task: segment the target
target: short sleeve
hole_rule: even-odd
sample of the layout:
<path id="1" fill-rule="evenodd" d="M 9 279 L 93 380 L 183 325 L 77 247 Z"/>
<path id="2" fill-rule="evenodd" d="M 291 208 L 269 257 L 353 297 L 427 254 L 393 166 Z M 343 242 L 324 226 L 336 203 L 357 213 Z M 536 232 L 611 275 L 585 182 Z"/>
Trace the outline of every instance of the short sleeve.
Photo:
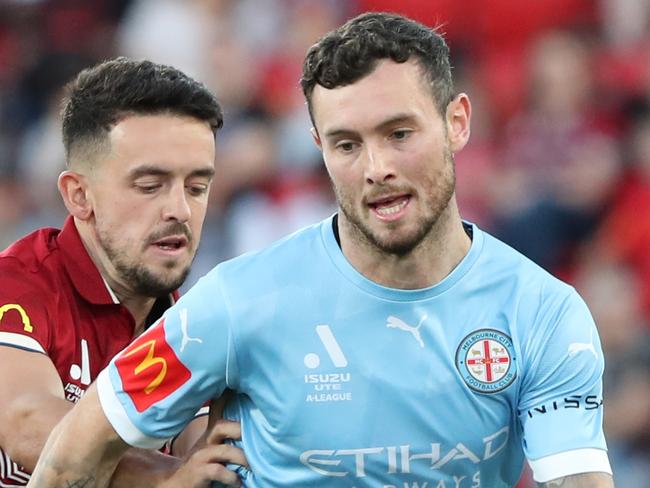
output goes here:
<path id="1" fill-rule="evenodd" d="M 231 335 L 231 326 L 226 302 L 220 291 L 218 275 L 215 270 L 200 281 L 172 307 L 168 309 L 161 319 L 114 358 L 98 379 L 98 388 L 101 404 L 108 419 L 121 437 L 128 443 L 136 447 L 159 448 L 170 438 L 178 434 L 206 402 L 221 395 L 226 387 L 235 388 L 237 380 L 237 370 Z"/>
<path id="2" fill-rule="evenodd" d="M 31 274 L 26 272 L 21 267 L 12 265 L 12 259 L 1 259 L 0 264 L 0 345 L 4 345 L 47 354 L 50 332 L 48 305 L 51 301 L 51 294 L 42 290 L 42 287 L 30 280 Z"/>
<path id="3" fill-rule="evenodd" d="M 596 327 L 587 306 L 575 291 L 571 290 L 570 294 L 555 306 L 547 304 L 539 315 L 533 334 L 525 346 L 525 372 L 522 382 L 518 411 L 523 430 L 524 451 L 533 470 L 535 481 L 542 482 L 576 473 L 600 471 L 611 472 L 606 452 L 606 446 L 603 430 L 602 376 L 604 368 L 604 359 Z"/>

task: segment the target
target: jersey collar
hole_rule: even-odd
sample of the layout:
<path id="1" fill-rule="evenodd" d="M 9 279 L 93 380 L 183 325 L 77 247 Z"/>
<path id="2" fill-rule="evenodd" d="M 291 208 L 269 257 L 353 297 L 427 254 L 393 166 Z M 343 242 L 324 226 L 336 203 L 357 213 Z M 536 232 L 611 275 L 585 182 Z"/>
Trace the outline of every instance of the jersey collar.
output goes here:
<path id="1" fill-rule="evenodd" d="M 321 222 L 321 233 L 327 253 L 343 276 L 360 288 L 371 294 L 384 299 L 401 302 L 429 299 L 440 295 L 451 288 L 457 283 L 470 271 L 482 252 L 484 238 L 483 234 L 475 224 L 468 222 L 462 222 L 465 227 L 471 226 L 472 241 L 469 251 L 455 268 L 444 278 L 438 283 L 427 288 L 415 289 L 399 289 L 386 287 L 372 281 L 367 278 L 354 268 L 344 255 L 336 239 L 333 227 L 333 216 Z"/>

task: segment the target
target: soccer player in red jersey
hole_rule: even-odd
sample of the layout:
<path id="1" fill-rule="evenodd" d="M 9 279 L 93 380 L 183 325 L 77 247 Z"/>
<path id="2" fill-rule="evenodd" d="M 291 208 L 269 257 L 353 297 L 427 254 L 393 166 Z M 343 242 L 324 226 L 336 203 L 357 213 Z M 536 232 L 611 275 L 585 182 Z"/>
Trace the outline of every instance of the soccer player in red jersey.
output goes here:
<path id="1" fill-rule="evenodd" d="M 171 67 L 119 58 L 83 71 L 69 86 L 63 114 L 63 132 L 67 169 L 59 176 L 58 187 L 70 214 L 61 229 L 41 229 L 19 240 L 0 254 L 0 451 L 0 486 L 25 486 L 52 428 L 72 407 L 111 358 L 154 322 L 177 298 L 176 289 L 184 282 L 198 246 L 215 164 L 215 133 L 222 125 L 222 111 L 214 96 L 202 85 Z M 218 462 L 246 463 L 241 452 L 232 446 L 211 446 L 191 457 L 184 468 L 172 456 L 135 450 L 121 466 L 112 486 L 201 486 L 211 480 L 238 485 L 236 475 L 220 466 Z M 221 421 L 221 437 L 238 436 L 239 425 Z"/>

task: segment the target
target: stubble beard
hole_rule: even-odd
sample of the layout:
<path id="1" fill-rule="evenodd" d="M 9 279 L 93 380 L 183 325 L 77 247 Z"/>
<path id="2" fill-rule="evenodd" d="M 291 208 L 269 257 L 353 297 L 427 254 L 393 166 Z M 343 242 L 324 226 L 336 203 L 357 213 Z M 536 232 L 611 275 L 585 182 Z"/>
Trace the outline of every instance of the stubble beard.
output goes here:
<path id="1" fill-rule="evenodd" d="M 156 273 L 145 265 L 127 256 L 125 252 L 118 248 L 108 234 L 99 230 L 98 235 L 99 242 L 111 263 L 118 273 L 120 278 L 135 294 L 146 297 L 156 298 L 165 296 L 178 289 L 185 281 L 189 274 L 194 255 L 189 264 L 177 271 L 173 271 L 178 265 L 175 260 L 169 260 L 163 264 L 164 269 Z"/>
<path id="2" fill-rule="evenodd" d="M 429 208 L 429 212 L 421 215 L 416 224 L 415 229 L 405 235 L 397 229 L 398 225 L 386 224 L 390 231 L 388 236 L 384 238 L 363 221 L 358 210 L 354 206 L 352 198 L 335 186 L 334 189 L 339 207 L 350 225 L 353 239 L 361 245 L 388 255 L 403 257 L 415 250 L 431 233 L 448 207 L 455 190 L 455 172 L 453 155 L 447 147 L 444 154 L 445 164 L 441 171 L 427 179 L 424 189 L 426 193 L 419 198 L 425 197 L 423 208 Z"/>

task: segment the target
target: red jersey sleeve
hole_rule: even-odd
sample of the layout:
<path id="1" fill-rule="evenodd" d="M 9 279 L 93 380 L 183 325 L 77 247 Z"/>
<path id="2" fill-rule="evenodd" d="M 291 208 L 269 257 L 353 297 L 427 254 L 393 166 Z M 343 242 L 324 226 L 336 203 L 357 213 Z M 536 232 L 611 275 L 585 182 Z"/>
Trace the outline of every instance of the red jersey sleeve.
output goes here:
<path id="1" fill-rule="evenodd" d="M 6 345 L 32 351 L 47 353 L 50 338 L 48 304 L 51 300 L 51 294 L 40 281 L 38 275 L 25 269 L 13 258 L 0 259 L 0 345 Z"/>

